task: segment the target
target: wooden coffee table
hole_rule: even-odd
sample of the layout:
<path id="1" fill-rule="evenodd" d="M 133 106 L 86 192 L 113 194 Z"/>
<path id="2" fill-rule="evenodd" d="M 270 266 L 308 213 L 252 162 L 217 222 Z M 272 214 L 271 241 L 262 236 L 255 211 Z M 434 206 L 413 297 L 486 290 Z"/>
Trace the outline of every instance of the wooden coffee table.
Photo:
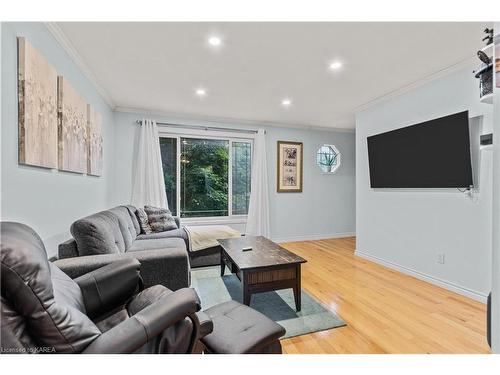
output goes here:
<path id="1" fill-rule="evenodd" d="M 222 248 L 221 253 L 221 276 L 224 276 L 225 266 L 229 268 L 232 273 L 235 273 L 242 284 L 243 294 L 243 304 L 250 305 L 251 294 L 289 288 L 293 289 L 296 308 L 297 312 L 301 310 L 301 264 L 306 262 L 306 260 L 287 250 L 277 244 L 266 238 L 261 236 L 245 236 L 241 237 L 218 240 Z M 251 246 L 252 250 L 246 251 L 242 251 L 242 247 Z"/>

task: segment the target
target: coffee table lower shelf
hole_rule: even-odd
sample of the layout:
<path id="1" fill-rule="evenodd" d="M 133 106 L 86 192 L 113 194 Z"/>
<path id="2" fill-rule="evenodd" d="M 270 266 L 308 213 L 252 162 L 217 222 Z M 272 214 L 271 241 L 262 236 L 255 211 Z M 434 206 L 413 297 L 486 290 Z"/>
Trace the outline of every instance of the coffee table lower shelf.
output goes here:
<path id="1" fill-rule="evenodd" d="M 226 265 L 232 273 L 235 273 L 242 284 L 243 294 L 243 304 L 250 306 L 251 294 L 292 288 L 293 290 L 296 311 L 301 311 L 301 264 L 279 265 L 240 270 L 235 263 L 233 263 L 227 254 L 222 249 L 221 260 L 221 277 L 225 272 Z"/>

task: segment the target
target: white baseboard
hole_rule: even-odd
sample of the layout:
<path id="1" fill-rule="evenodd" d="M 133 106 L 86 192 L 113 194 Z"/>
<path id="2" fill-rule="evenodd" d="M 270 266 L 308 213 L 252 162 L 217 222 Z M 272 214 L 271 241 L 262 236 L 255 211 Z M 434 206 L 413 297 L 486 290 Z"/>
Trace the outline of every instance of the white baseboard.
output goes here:
<path id="1" fill-rule="evenodd" d="M 321 240 L 333 238 L 338 238 L 351 237 L 356 235 L 355 232 L 346 232 L 344 233 L 321 234 L 307 235 L 292 236 L 282 237 L 272 237 L 272 240 L 277 243 L 288 242 L 306 241 L 313 240 Z"/>
<path id="2" fill-rule="evenodd" d="M 456 284 L 424 273 L 383 259 L 361 251 L 356 250 L 355 255 L 376 263 L 409 275 L 438 286 L 483 303 L 486 303 L 487 299 L 487 295 L 480 292 L 474 291 Z"/>

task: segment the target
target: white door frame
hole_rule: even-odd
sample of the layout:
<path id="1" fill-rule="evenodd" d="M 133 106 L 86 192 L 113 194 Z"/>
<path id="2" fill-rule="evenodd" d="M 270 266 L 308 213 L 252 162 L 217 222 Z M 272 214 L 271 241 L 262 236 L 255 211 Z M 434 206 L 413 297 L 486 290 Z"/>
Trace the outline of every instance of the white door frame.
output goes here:
<path id="1" fill-rule="evenodd" d="M 500 353 L 500 88 L 496 88 L 496 83 L 494 83 L 493 116 L 493 203 L 492 232 L 493 236 L 492 241 L 492 294 L 491 335 L 492 351 L 497 354 Z M 495 39 L 496 43 L 500 43 L 500 23 L 496 22 L 494 26 L 496 33 Z"/>

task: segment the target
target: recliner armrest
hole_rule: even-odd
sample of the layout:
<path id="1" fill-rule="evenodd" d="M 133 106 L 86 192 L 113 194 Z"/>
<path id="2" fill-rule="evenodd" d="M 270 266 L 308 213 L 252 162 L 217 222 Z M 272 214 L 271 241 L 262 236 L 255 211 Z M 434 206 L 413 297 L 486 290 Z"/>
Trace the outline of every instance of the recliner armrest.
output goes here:
<path id="1" fill-rule="evenodd" d="M 159 300 L 140 311 L 136 314 L 102 334 L 87 347 L 83 352 L 89 354 L 112 353 L 133 353 L 145 344 L 160 334 L 167 328 L 173 325 L 188 316 L 200 310 L 200 301 L 194 289 L 188 288 L 184 288 L 163 297 Z"/>
<path id="2" fill-rule="evenodd" d="M 140 282 L 140 263 L 137 259 L 130 258 L 117 261 L 83 275 L 74 280 L 79 286 L 82 292 L 85 305 L 88 316 L 92 318 L 123 304 L 131 297 L 136 290 Z"/>
<path id="3" fill-rule="evenodd" d="M 77 246 L 76 241 L 72 238 L 58 245 L 58 259 L 62 259 L 74 257 L 78 257 L 79 255 Z"/>
<path id="4" fill-rule="evenodd" d="M 172 290 L 181 289 L 190 285 L 189 258 L 186 250 L 182 249 L 174 249 L 168 248 L 162 249 L 146 250 L 122 253 L 85 256 L 57 260 L 53 263 L 70 277 L 74 279 L 96 269 L 123 259 L 137 259 L 141 264 L 141 274 L 145 288 L 159 284 L 163 285 Z"/>

